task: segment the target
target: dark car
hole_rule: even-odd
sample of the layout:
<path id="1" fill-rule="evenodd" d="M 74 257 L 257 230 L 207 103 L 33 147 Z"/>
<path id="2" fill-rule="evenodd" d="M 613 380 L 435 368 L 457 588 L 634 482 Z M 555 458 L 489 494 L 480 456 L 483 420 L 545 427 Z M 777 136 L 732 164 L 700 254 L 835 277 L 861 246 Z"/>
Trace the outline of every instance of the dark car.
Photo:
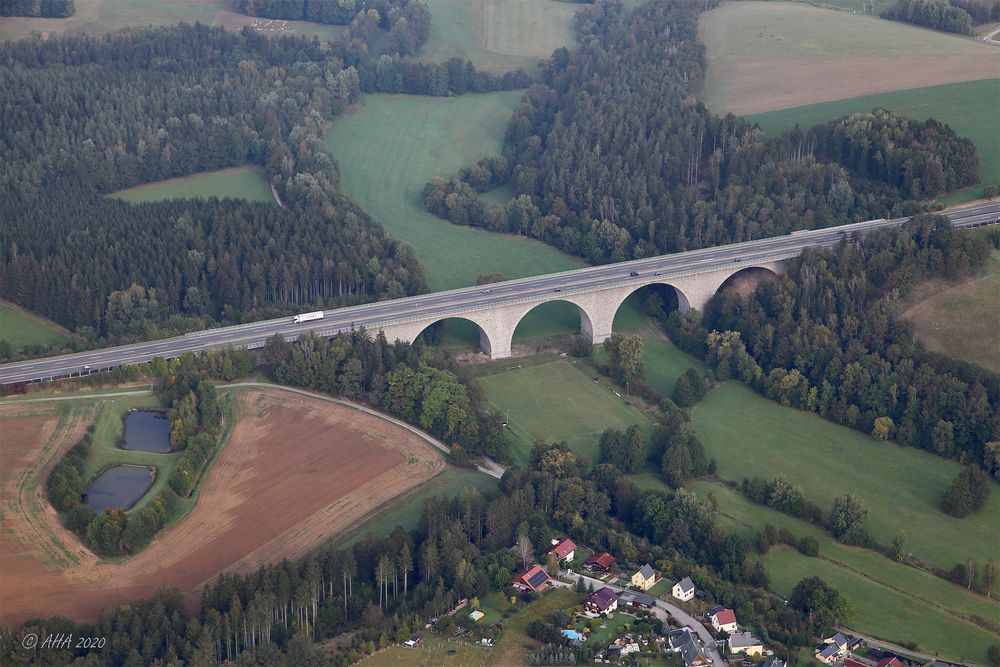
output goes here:
<path id="1" fill-rule="evenodd" d="M 631 271 L 630 274 L 631 277 L 638 277 L 639 275 L 639 273 L 635 271 Z"/>

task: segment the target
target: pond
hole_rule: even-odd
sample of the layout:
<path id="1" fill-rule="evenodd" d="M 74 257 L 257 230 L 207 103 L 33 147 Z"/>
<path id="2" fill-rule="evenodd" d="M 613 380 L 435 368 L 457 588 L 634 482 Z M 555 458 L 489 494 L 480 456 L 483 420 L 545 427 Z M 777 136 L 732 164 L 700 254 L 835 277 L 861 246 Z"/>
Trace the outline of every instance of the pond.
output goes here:
<path id="1" fill-rule="evenodd" d="M 107 508 L 121 508 L 125 510 L 130 508 L 143 496 L 153 483 L 155 470 L 146 466 L 121 464 L 109 467 L 96 477 L 84 493 L 88 505 L 96 512 L 100 512 Z"/>
<path id="2" fill-rule="evenodd" d="M 164 412 L 144 410 L 131 410 L 125 418 L 124 431 L 124 449 L 148 452 L 169 452 L 171 448 L 169 436 L 169 423 Z"/>

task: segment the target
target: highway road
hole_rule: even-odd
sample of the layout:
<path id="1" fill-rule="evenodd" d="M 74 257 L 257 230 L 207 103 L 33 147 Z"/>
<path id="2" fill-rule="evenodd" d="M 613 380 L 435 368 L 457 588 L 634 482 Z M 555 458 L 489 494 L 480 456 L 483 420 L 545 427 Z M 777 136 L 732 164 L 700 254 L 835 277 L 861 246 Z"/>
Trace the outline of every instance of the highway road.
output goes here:
<path id="1" fill-rule="evenodd" d="M 122 365 L 145 362 L 158 357 L 171 358 L 186 353 L 234 347 L 260 348 L 271 335 L 280 334 L 290 341 L 307 332 L 325 335 L 362 327 L 372 330 L 394 322 L 431 317 L 443 318 L 457 316 L 475 310 L 551 295 L 555 299 L 595 288 L 634 283 L 638 286 L 648 283 L 652 274 L 667 283 L 671 277 L 721 268 L 728 265 L 747 265 L 798 255 L 805 247 L 834 246 L 844 237 L 904 224 L 909 218 L 869 221 L 820 230 L 794 232 L 788 235 L 570 271 L 373 303 L 326 311 L 323 319 L 296 324 L 288 317 L 202 331 L 166 339 L 0 365 L 0 384 L 50 379 L 106 370 Z M 944 212 L 955 227 L 972 227 L 1000 222 L 1000 202 L 954 209 Z"/>

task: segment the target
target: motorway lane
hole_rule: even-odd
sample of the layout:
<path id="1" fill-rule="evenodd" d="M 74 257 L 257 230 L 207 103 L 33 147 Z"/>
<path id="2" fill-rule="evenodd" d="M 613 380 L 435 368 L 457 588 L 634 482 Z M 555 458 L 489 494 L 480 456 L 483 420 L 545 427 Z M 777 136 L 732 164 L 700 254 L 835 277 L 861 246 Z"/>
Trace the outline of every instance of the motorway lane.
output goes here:
<path id="1" fill-rule="evenodd" d="M 664 282 L 683 274 L 739 264 L 747 266 L 784 255 L 797 254 L 805 247 L 836 245 L 845 236 L 903 224 L 908 218 L 864 222 L 703 249 L 504 282 L 373 303 L 327 311 L 324 319 L 295 325 L 288 317 L 248 324 L 207 330 L 167 339 L 4 365 L 0 367 L 0 383 L 42 379 L 80 373 L 86 365 L 96 370 L 163 357 L 175 357 L 185 352 L 224 348 L 228 346 L 259 346 L 276 332 L 292 338 L 308 332 L 328 332 L 364 326 L 370 329 L 401 319 L 433 316 L 443 318 L 481 307 L 495 306 L 549 296 L 558 288 L 562 298 L 594 288 L 633 283 L 638 287 L 649 283 L 653 273 Z M 945 212 L 956 227 L 995 223 L 1000 215 L 1000 203 L 991 203 Z M 640 276 L 630 276 L 633 270 Z"/>

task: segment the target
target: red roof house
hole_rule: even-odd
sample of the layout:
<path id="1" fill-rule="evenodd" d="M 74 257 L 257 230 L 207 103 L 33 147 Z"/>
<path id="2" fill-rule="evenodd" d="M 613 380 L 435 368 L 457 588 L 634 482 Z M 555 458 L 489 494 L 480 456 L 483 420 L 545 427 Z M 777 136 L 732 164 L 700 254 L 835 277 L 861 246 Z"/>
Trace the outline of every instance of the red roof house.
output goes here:
<path id="1" fill-rule="evenodd" d="M 731 609 L 722 609 L 711 615 L 710 620 L 716 631 L 724 631 L 730 633 L 735 632 L 738 628 L 734 611 Z"/>
<path id="2" fill-rule="evenodd" d="M 512 584 L 515 588 L 519 588 L 525 590 L 538 591 L 543 589 L 551 583 L 550 577 L 541 566 L 536 564 L 523 573 L 513 579 Z"/>
<path id="3" fill-rule="evenodd" d="M 575 554 L 576 546 L 571 539 L 565 538 L 553 546 L 548 553 L 554 553 L 559 560 L 572 560 Z"/>
<path id="4" fill-rule="evenodd" d="M 902 667 L 902 662 L 896 657 L 894 656 L 890 658 L 885 658 L 877 663 L 877 667 Z"/>
<path id="5" fill-rule="evenodd" d="M 599 553 L 594 553 L 584 561 L 584 567 L 593 570 L 600 570 L 604 572 L 609 572 L 616 560 L 612 555 L 607 552 L 601 552 Z"/>

